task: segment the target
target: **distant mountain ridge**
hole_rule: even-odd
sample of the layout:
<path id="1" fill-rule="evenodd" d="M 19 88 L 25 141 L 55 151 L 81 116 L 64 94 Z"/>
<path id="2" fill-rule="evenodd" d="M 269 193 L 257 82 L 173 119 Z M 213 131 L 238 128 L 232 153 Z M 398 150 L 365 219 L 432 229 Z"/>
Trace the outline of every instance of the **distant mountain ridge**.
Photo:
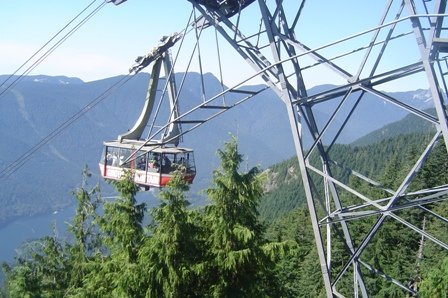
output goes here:
<path id="1" fill-rule="evenodd" d="M 19 217 L 55 210 L 72 203 L 71 192 L 80 183 L 82 169 L 86 163 L 100 182 L 97 163 L 101 154 L 103 141 L 115 139 L 134 124 L 143 106 L 149 75 L 142 72 L 88 112 L 53 140 L 33 154 L 32 158 L 10 177 L 0 181 L 2 192 L 0 196 L 0 224 Z M 3 141 L 0 147 L 0 168 L 3 169 L 43 139 L 56 128 L 96 97 L 120 80 L 121 76 L 86 83 L 79 79 L 60 76 L 30 76 L 24 78 L 0 99 L 0 137 Z M 207 185 L 213 170 L 219 164 L 215 153 L 229 137 L 229 132 L 238 138 L 240 151 L 244 154 L 249 166 L 258 164 L 264 168 L 291 157 L 295 152 L 284 105 L 272 91 L 268 90 L 186 135 L 184 145 L 195 150 L 198 173 L 192 192 L 196 193 Z M 405 112 L 395 110 L 391 112 L 384 110 L 385 103 L 377 101 L 370 105 L 368 96 L 359 108 L 359 114 L 351 120 L 351 128 L 337 140 L 342 143 L 349 143 L 370 132 L 392 122 L 398 117 L 406 117 Z M 180 99 L 187 103 L 190 98 L 201 98 L 201 76 L 190 72 L 184 86 L 188 92 Z M 418 90 L 393 95 L 404 98 L 419 108 L 430 108 L 424 91 Z M 312 107 L 321 127 L 329 117 L 337 102 Z M 211 74 L 205 74 L 204 81 L 208 92 L 217 94 L 221 89 L 220 81 Z M 309 91 L 317 93 L 327 87 L 319 86 Z M 247 90 L 258 86 L 245 86 Z M 10 76 L 2 75 L 0 81 Z"/>
<path id="2" fill-rule="evenodd" d="M 24 76 L 20 78 L 21 83 L 22 82 L 34 82 L 38 83 L 57 84 L 61 84 L 65 85 L 70 84 L 84 84 L 84 81 L 80 79 L 75 77 L 59 76 L 34 75 L 33 75 L 29 76 Z M 0 83 L 2 83 L 6 81 L 5 86 L 8 86 L 19 78 L 18 76 L 0 75 Z"/>
<path id="3" fill-rule="evenodd" d="M 363 146 L 379 142 L 386 139 L 396 137 L 400 135 L 404 135 L 414 133 L 426 133 L 435 132 L 435 128 L 432 124 L 413 114 L 410 114 L 401 120 L 387 125 L 364 136 L 351 143 L 352 146 Z M 431 109 L 426 111 L 430 114 L 435 114 L 435 109 Z"/>

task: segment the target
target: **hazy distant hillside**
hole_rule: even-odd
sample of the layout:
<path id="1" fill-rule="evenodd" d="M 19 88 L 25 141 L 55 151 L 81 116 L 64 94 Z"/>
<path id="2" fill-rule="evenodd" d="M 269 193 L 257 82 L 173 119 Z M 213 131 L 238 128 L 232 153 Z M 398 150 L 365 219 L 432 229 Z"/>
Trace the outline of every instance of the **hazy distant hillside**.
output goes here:
<path id="1" fill-rule="evenodd" d="M 357 106 L 355 111 L 346 124 L 344 129 L 338 139 L 336 143 L 345 144 L 349 144 L 373 131 L 381 128 L 386 125 L 400 120 L 405 117 L 408 113 L 402 109 L 382 99 L 366 93 Z M 389 95 L 412 107 L 421 110 L 425 110 L 433 107 L 432 99 L 429 90 L 414 90 L 416 91 L 386 93 Z M 324 143 L 329 139 L 336 134 L 338 128 L 343 122 L 351 110 L 360 93 L 352 93 L 335 116 L 334 124 L 323 137 Z M 322 129 L 324 124 L 327 122 L 332 114 L 336 109 L 341 100 L 337 100 L 330 101 L 325 101 L 313 106 L 313 111 L 321 113 L 317 118 L 318 126 Z M 332 87 L 328 85 L 322 85 L 311 89 L 308 94 L 318 94 Z"/>
<path id="2" fill-rule="evenodd" d="M 0 180 L 2 191 L 0 195 L 0 224 L 17 216 L 24 216 L 59 208 L 72 202 L 71 192 L 80 182 L 81 170 L 86 163 L 94 174 L 98 175 L 97 162 L 101 153 L 103 141 L 113 139 L 133 126 L 142 108 L 148 82 L 149 74 L 139 74 L 92 109 L 49 143 L 33 153 L 32 158 L 10 177 Z M 0 99 L 0 137 L 2 141 L 0 148 L 0 166 L 2 170 L 68 120 L 87 104 L 117 82 L 122 77 L 114 77 L 87 83 L 76 78 L 39 76 L 30 76 L 25 78 Z M 259 164 L 264 168 L 286 159 L 294 154 L 294 150 L 288 121 L 283 104 L 269 89 L 185 136 L 183 145 L 194 149 L 197 165 L 198 175 L 192 190 L 193 194 L 206 187 L 213 170 L 218 163 L 215 153 L 229 137 L 229 131 L 238 138 L 240 150 L 245 156 L 249 165 Z M 357 115 L 351 120 L 346 133 L 337 140 L 341 143 L 348 143 L 407 114 L 403 112 L 386 111 L 384 102 L 369 103 L 370 99 L 366 97 L 365 104 L 361 103 Z M 181 110 L 185 111 L 192 99 L 201 98 L 201 82 L 199 74 L 189 72 L 181 99 Z M 319 125 L 323 125 L 337 102 L 318 105 L 313 108 Z M 428 106 L 424 91 L 420 91 L 398 94 L 420 108 Z M 219 81 L 212 74 L 205 74 L 204 81 L 208 95 L 220 92 L 221 88 Z M 324 86 L 313 88 L 310 93 L 319 92 Z M 9 76 L 0 76 L 1 82 Z M 151 194 L 145 193 L 144 197 L 150 198 Z M 246 86 L 247 90 L 257 86 Z"/>
<path id="3" fill-rule="evenodd" d="M 424 133 L 435 132 L 435 126 L 419 117 L 412 114 L 408 114 L 403 120 L 389 124 L 362 137 L 352 143 L 353 146 L 361 146 L 376 143 L 381 141 L 385 139 L 395 137 L 399 135 L 403 135 L 413 133 Z M 427 111 L 428 113 L 434 115 L 436 110 L 432 109 Z"/>
<path id="4" fill-rule="evenodd" d="M 71 191 L 79 184 L 83 165 L 87 164 L 94 174 L 98 174 L 97 163 L 101 153 L 103 141 L 115 139 L 133 125 L 140 113 L 145 97 L 149 74 L 140 74 L 91 110 L 49 143 L 33 153 L 32 158 L 14 174 L 0 181 L 2 189 L 0 196 L 0 221 L 56 209 L 71 203 Z M 74 78 L 37 76 L 25 78 L 0 100 L 0 136 L 3 141 L 0 147 L 0 167 L 3 169 L 61 125 L 87 104 L 119 80 L 120 76 L 87 83 Z M 238 137 L 241 150 L 245 152 L 249 163 L 254 164 L 267 162 L 262 166 L 267 166 L 291 155 L 293 150 L 288 132 L 288 122 L 282 118 L 283 106 L 279 100 L 270 93 L 265 93 L 227 113 L 184 137 L 184 145 L 195 149 L 198 173 L 192 192 L 193 194 L 207 186 L 213 169 L 218 163 L 215 153 L 229 137 L 229 132 Z M 186 91 L 181 101 L 188 103 L 190 98 L 201 98 L 200 75 L 191 73 L 186 83 Z M 205 75 L 205 81 L 208 93 L 219 92 L 221 87 L 219 81 L 211 75 Z M 263 122 L 270 119 L 278 124 L 263 129 Z M 277 144 L 282 144 L 282 150 L 276 150 Z M 142 195 L 151 199 L 151 194 L 147 193 Z"/>

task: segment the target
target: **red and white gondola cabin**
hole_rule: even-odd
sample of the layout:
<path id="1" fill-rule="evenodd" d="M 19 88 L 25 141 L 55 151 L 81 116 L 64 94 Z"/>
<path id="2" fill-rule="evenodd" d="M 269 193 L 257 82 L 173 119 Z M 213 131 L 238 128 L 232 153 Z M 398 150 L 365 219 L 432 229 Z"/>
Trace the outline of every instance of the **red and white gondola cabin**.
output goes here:
<path id="1" fill-rule="evenodd" d="M 112 141 L 108 142 L 104 142 L 104 150 L 99 165 L 101 174 L 103 178 L 113 180 L 120 180 L 126 169 L 134 171 L 134 182 L 139 186 L 145 189 L 165 187 L 172 177 L 175 170 L 179 170 L 184 180 L 190 184 L 192 183 L 195 177 L 196 173 L 193 150 L 179 147 L 168 147 L 164 148 L 156 146 L 152 144 L 142 146 L 145 142 L 133 140 L 127 140 L 124 142 Z"/>

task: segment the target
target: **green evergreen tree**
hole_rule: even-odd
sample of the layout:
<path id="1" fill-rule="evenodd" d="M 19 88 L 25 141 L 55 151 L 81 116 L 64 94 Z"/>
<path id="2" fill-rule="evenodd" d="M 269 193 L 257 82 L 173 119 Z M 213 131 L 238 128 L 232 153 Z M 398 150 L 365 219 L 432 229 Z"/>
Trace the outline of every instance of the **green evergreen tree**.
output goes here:
<path id="1" fill-rule="evenodd" d="M 246 173 L 240 173 L 239 168 L 242 161 L 242 155 L 238 153 L 236 141 L 234 137 L 230 142 L 225 144 L 224 150 L 219 150 L 218 154 L 221 160 L 221 169 L 215 170 L 213 178 L 212 187 L 206 190 L 212 205 L 206 207 L 206 222 L 210 232 L 207 240 L 209 261 L 207 271 L 212 297 L 253 297 L 269 295 L 269 290 L 276 285 L 272 272 L 273 264 L 268 256 L 268 249 L 264 246 L 266 242 L 263 237 L 264 230 L 258 219 L 257 209 L 259 200 L 262 195 L 262 187 L 258 168 L 253 168 Z"/>
<path id="2" fill-rule="evenodd" d="M 420 290 L 419 292 L 422 298 L 431 297 L 437 297 L 444 298 L 448 297 L 448 257 L 445 257 L 436 268 L 434 268 L 427 273 L 420 285 Z"/>
<path id="3" fill-rule="evenodd" d="M 160 193 L 161 205 L 153 209 L 152 214 L 154 222 L 151 235 L 146 241 L 140 252 L 140 263 L 144 278 L 148 282 L 144 287 L 148 289 L 146 293 L 146 297 L 196 297 L 201 296 L 201 286 L 195 270 L 201 259 L 202 254 L 200 242 L 198 236 L 200 229 L 197 222 L 198 214 L 194 211 L 186 209 L 189 204 L 185 197 L 185 193 L 188 189 L 188 184 L 182 178 L 180 171 L 176 171 L 165 189 Z"/>
<path id="4" fill-rule="evenodd" d="M 120 195 L 115 201 L 107 202 L 103 203 L 104 214 L 99 220 L 99 225 L 102 235 L 104 247 L 91 258 L 88 265 L 89 273 L 85 276 L 82 288 L 77 289 L 73 295 L 81 297 L 86 296 L 103 297 L 107 296 L 124 297 L 137 297 L 142 296 L 141 280 L 139 279 L 138 256 L 138 252 L 143 241 L 143 230 L 142 223 L 146 206 L 144 203 L 138 204 L 135 197 L 138 188 L 133 181 L 133 173 L 127 170 L 120 181 L 114 181 L 113 183 Z"/>
<path id="5" fill-rule="evenodd" d="M 92 227 L 93 225 L 92 220 L 96 203 L 92 203 L 91 198 L 94 194 L 98 193 L 98 188 L 96 187 L 89 191 L 85 189 L 87 180 L 90 175 L 86 166 L 83 172 L 83 180 L 81 188 L 77 189 L 74 194 L 78 203 L 78 207 L 73 224 L 69 229 L 73 236 L 73 244 L 54 236 L 47 236 L 32 242 L 26 244 L 22 249 L 22 251 L 16 259 L 16 263 L 12 266 L 4 264 L 3 268 L 6 274 L 6 290 L 9 297 L 61 297 L 66 294 L 68 288 L 79 286 L 85 273 L 85 268 L 87 251 L 92 250 Z"/>
<path id="6" fill-rule="evenodd" d="M 61 244 L 56 237 L 47 236 L 35 241 L 29 243 L 23 248 L 21 257 L 16 258 L 16 264 L 12 267 L 6 264 L 2 265 L 6 275 L 6 288 L 10 297 L 62 297 L 70 279 L 71 267 L 66 254 L 67 249 L 64 244 Z"/>
<path id="7" fill-rule="evenodd" d="M 267 233 L 267 238 L 271 241 L 289 241 L 293 240 L 297 245 L 283 256 L 276 264 L 276 275 L 282 287 L 283 297 L 325 297 L 325 292 L 323 286 L 323 282 L 317 254 L 308 208 L 301 207 L 277 219 L 269 227 Z"/>
<path id="8" fill-rule="evenodd" d="M 67 291 L 69 294 L 71 290 L 82 287 L 83 280 L 89 269 L 89 263 L 91 263 L 91 256 L 99 251 L 102 248 L 101 239 L 96 222 L 98 218 L 97 209 L 101 201 L 101 196 L 98 184 L 90 190 L 87 189 L 87 182 L 91 175 L 86 165 L 83 171 L 83 178 L 81 187 L 75 190 L 74 195 L 77 201 L 77 209 L 71 225 L 70 224 L 69 231 L 73 237 L 73 243 L 69 249 L 69 254 L 70 262 L 73 266 L 71 278 Z"/>

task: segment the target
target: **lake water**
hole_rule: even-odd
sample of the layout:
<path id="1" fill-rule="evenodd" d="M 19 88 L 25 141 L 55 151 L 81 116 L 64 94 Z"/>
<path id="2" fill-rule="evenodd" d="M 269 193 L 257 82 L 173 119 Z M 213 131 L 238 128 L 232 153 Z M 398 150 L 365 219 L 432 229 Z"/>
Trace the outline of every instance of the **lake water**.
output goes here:
<path id="1" fill-rule="evenodd" d="M 26 217 L 15 220 L 6 226 L 0 229 L 0 264 L 6 262 L 11 264 L 19 251 L 21 246 L 28 241 L 32 241 L 40 238 L 44 236 L 50 236 L 54 235 L 54 231 L 59 238 L 64 239 L 67 234 L 68 223 L 72 221 L 76 211 L 76 206 L 74 205 L 57 212 L 44 214 L 38 216 Z M 150 191 L 137 194 L 136 198 L 138 203 L 145 202 L 148 209 L 152 208 L 158 205 L 159 202 L 156 198 L 154 192 Z M 150 217 L 147 211 L 144 222 L 144 225 L 148 224 Z M 0 267 L 0 287 L 4 277 Z M 56 225 L 56 230 L 53 229 Z"/>
<path id="2" fill-rule="evenodd" d="M 56 230 L 59 236 L 63 236 L 68 226 L 65 222 L 70 222 L 75 213 L 75 206 L 71 206 L 57 212 L 26 218 L 22 218 L 15 221 L 0 229 L 0 262 L 12 262 L 18 249 L 24 242 L 37 239 L 44 236 L 53 235 L 53 227 L 56 223 Z"/>
<path id="3" fill-rule="evenodd" d="M 67 223 L 71 222 L 75 214 L 76 206 L 74 205 L 54 213 L 50 213 L 26 218 L 21 218 L 12 222 L 6 226 L 0 229 L 0 263 L 5 261 L 9 262 L 13 261 L 15 255 L 22 244 L 27 241 L 35 240 L 44 236 L 53 236 L 53 227 L 56 223 L 56 228 L 57 236 L 63 238 L 68 226 Z M 155 198 L 153 190 L 146 192 L 137 193 L 136 199 L 138 203 L 145 202 L 148 208 L 152 208 L 158 204 L 158 199 Z M 147 217 L 145 223 L 147 223 L 148 218 Z"/>

